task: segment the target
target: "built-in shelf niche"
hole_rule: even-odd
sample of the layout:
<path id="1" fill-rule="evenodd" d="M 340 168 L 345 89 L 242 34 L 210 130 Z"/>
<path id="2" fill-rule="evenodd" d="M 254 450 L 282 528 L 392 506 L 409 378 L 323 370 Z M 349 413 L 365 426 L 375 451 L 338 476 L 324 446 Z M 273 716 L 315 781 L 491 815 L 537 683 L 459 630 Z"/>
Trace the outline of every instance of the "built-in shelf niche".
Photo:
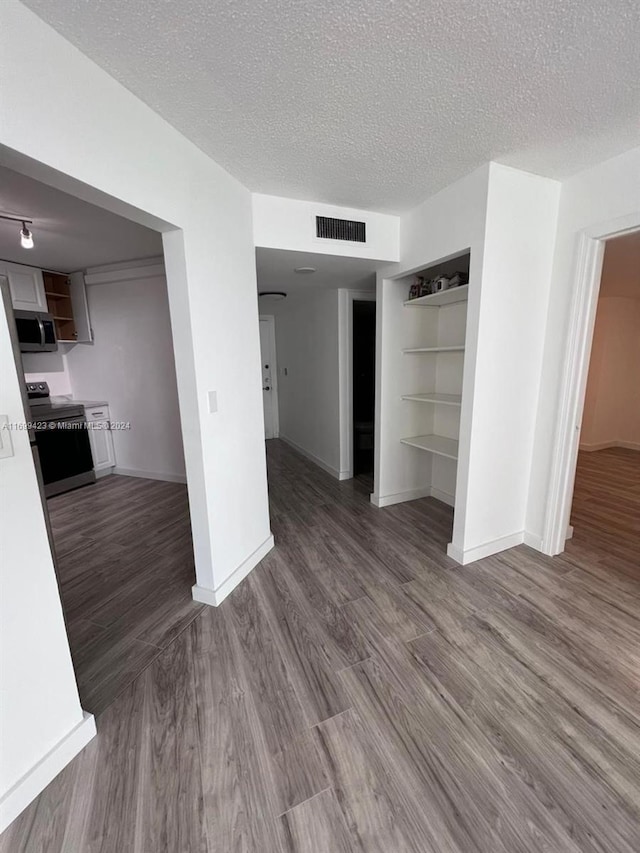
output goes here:
<path id="1" fill-rule="evenodd" d="M 401 280 L 400 285 L 404 287 L 403 302 L 405 338 L 402 350 L 406 367 L 401 384 L 404 428 L 400 441 L 408 454 L 429 454 L 432 460 L 426 469 L 431 481 L 424 486 L 434 494 L 448 497 L 450 504 L 454 502 L 462 394 L 462 386 L 466 329 L 466 319 L 469 284 L 463 284 L 456 287 L 409 300 L 409 290 L 416 276 L 432 279 L 460 271 L 468 282 L 470 256 L 468 252 L 455 258 L 437 263 Z"/>

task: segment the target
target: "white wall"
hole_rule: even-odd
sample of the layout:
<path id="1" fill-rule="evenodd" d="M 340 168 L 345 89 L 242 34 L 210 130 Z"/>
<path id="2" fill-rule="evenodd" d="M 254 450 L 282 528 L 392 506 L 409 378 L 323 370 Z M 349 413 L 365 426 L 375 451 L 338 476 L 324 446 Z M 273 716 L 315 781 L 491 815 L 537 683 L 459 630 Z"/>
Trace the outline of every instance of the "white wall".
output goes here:
<path id="1" fill-rule="evenodd" d="M 194 537 L 198 585 L 210 590 L 218 590 L 241 565 L 270 540 L 263 438 L 254 250 L 250 193 L 181 135 L 16 0 L 3 3 L 2 54 L 5 65 L 1 122 L 1 143 L 63 173 L 31 167 L 29 173 L 146 225 L 163 228 L 166 262 Z M 207 390 L 217 390 L 219 412 L 208 413 Z M 28 168 L 18 160 L 9 165 Z M 74 80 L 73 92 L 69 91 L 68 80 Z"/>
<path id="2" fill-rule="evenodd" d="M 636 299 L 603 296 L 599 298 L 589 370 L 581 432 L 580 449 L 593 450 L 622 445 L 640 450 L 640 288 Z"/>
<path id="3" fill-rule="evenodd" d="M 2 674 L 2 699 L 0 713 L 0 832 L 28 802 L 13 788 L 36 764 L 83 720 L 68 644 L 59 595 L 43 514 L 33 510 L 41 505 L 27 432 L 22 429 L 10 433 L 14 456 L 0 459 L 0 670 Z M 2 367 L 0 386 L 0 411 L 12 423 L 25 422 L 19 387 L 22 378 L 15 369 L 6 316 L 0 299 L 0 363 Z"/>
<path id="4" fill-rule="evenodd" d="M 408 313 L 401 303 L 406 299 L 409 279 L 392 281 L 389 276 L 405 275 L 470 248 L 471 256 L 463 376 L 463 401 L 460 417 L 460 446 L 455 489 L 455 514 L 451 554 L 465 563 L 524 541 L 527 497 L 544 338 L 544 326 L 554 245 L 559 193 L 559 183 L 491 163 L 444 190 L 402 218 L 401 265 L 382 270 L 378 278 L 379 327 L 377 445 L 379 449 L 374 501 L 381 504 L 430 492 L 447 492 L 451 478 L 441 463 L 400 444 L 400 438 L 407 434 L 406 409 L 400 399 L 405 382 L 416 392 L 416 371 L 430 369 L 426 361 L 421 365 L 401 354 L 402 347 L 419 345 L 425 340 L 427 319 Z"/>
<path id="5" fill-rule="evenodd" d="M 377 276 L 377 318 L 378 340 L 376 371 L 376 455 L 374 501 L 381 504 L 423 494 L 425 482 L 431 482 L 432 468 L 431 455 L 400 445 L 400 439 L 406 436 L 406 404 L 401 399 L 402 393 L 415 389 L 414 372 L 427 369 L 428 365 L 419 363 L 420 357 L 403 357 L 401 349 L 420 344 L 419 336 L 425 331 L 418 326 L 427 322 L 429 318 L 407 313 L 401 304 L 408 297 L 408 283 L 393 280 L 433 264 L 442 259 L 471 250 L 470 280 L 466 338 L 468 351 L 465 355 L 464 374 L 465 400 L 473 400 L 474 356 L 482 274 L 489 171 L 487 164 L 429 199 L 401 218 L 401 263 L 382 269 Z M 457 509 L 453 541 L 463 547 L 462 534 L 464 523 L 468 453 L 462 439 L 458 471 L 458 496 L 461 500 Z M 466 404 L 461 411 L 461 436 L 469 434 L 472 405 Z M 412 334 L 416 344 L 406 341 Z"/>
<path id="6" fill-rule="evenodd" d="M 339 323 L 338 290 L 311 289 L 300 293 L 293 293 L 281 302 L 265 303 L 262 312 L 274 315 L 275 319 L 280 437 L 301 450 L 334 476 L 339 477 L 340 473 Z"/>
<path id="7" fill-rule="evenodd" d="M 165 275 L 146 278 L 87 285 L 87 297 L 94 337 L 94 344 L 78 344 L 70 348 L 67 359 L 74 398 L 108 401 L 111 420 L 131 422 L 131 429 L 112 431 L 117 468 L 179 479 L 185 475 L 180 419 L 166 281 Z"/>
<path id="8" fill-rule="evenodd" d="M 480 303 L 478 317 L 475 374 L 463 552 L 469 558 L 523 541 L 526 524 L 526 511 L 544 340 L 544 323 L 549 296 L 560 189 L 559 182 L 491 163 L 489 186 Z"/>
<path id="9" fill-rule="evenodd" d="M 334 255 L 376 259 L 386 261 L 396 261 L 400 260 L 399 247 L 400 220 L 397 216 L 330 205 L 253 193 L 254 242 L 255 246 Z M 366 243 L 362 244 L 316 238 L 316 219 L 317 215 L 335 218 L 352 219 L 366 222 Z"/>
<path id="10" fill-rule="evenodd" d="M 563 183 L 561 189 L 557 233 L 545 330 L 543 366 L 535 431 L 535 439 L 529 491 L 526 528 L 532 544 L 542 546 L 546 509 L 549 497 L 550 476 L 556 442 L 560 403 L 559 397 L 563 370 L 566 359 L 566 346 L 571 318 L 570 309 L 576 285 L 575 268 L 580 233 L 599 224 L 619 220 L 622 227 L 628 227 L 628 218 L 637 216 L 640 211 L 640 147 L 576 175 Z"/>
<path id="11" fill-rule="evenodd" d="M 22 353 L 22 360 L 24 377 L 27 382 L 46 381 L 49 385 L 51 395 L 55 396 L 72 395 L 71 379 L 69 375 L 67 359 L 65 352 L 66 347 L 60 347 L 56 353 Z"/>
<path id="12" fill-rule="evenodd" d="M 6 165 L 150 227 L 162 229 L 173 332 L 198 585 L 198 596 L 218 603 L 273 544 L 269 524 L 263 428 L 254 245 L 250 193 L 184 137 L 16 0 L 3 0 L 0 34 L 3 92 L 0 101 L 0 140 Z M 34 690 L 50 685 L 26 714 L 23 679 L 10 679 L 4 697 L 5 735 L 23 768 L 40 757 L 46 744 L 77 724 L 77 696 L 71 680 L 61 676 L 54 685 L 40 667 L 33 672 Z M 4 532 L 5 571 L 18 577 L 24 570 L 24 541 L 42 521 L 42 511 L 33 486 L 28 481 Z M 34 637 L 48 638 L 42 619 L 36 629 L 29 619 L 23 623 L 10 622 L 9 665 L 17 670 L 20 646 L 33 653 Z M 68 649 L 61 639 L 48 645 L 43 659 L 51 673 L 68 672 Z M 55 583 L 51 561 L 41 542 L 32 556 L 43 589 Z M 0 382 L 15 382 L 13 367 L 2 361 Z M 217 390 L 218 412 L 208 413 L 207 390 Z M 24 600 L 47 602 L 40 588 Z M 29 461 L 23 457 L 17 477 L 26 471 Z M 15 491 L 3 482 L 3 494 Z"/>

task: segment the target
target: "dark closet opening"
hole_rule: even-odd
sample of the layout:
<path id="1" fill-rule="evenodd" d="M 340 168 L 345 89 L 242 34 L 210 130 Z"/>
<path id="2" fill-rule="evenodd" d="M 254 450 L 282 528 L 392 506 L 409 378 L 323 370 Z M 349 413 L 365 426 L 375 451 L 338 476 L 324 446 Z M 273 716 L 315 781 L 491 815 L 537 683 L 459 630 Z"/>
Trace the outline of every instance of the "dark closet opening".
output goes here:
<path id="1" fill-rule="evenodd" d="M 376 333 L 376 303 L 372 301 L 353 301 L 353 444 L 354 476 L 374 473 L 374 421 L 375 399 L 375 355 Z"/>

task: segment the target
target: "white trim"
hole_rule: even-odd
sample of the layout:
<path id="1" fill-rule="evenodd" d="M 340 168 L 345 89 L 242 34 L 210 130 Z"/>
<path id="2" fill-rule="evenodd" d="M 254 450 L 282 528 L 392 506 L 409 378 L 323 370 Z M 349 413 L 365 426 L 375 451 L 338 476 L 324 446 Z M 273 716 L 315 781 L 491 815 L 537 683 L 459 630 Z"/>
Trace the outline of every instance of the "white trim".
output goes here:
<path id="1" fill-rule="evenodd" d="M 590 444 L 579 443 L 579 450 L 585 452 L 594 452 L 615 447 L 617 446 L 617 441 L 606 441 L 598 443 Z"/>
<path id="2" fill-rule="evenodd" d="M 124 468 L 116 466 L 112 469 L 112 473 L 123 476 L 165 481 L 186 484 L 187 480 L 185 475 L 162 472 L 152 472 L 141 470 Z"/>
<path id="3" fill-rule="evenodd" d="M 539 551 L 542 551 L 542 538 L 525 530 L 523 540 L 524 544 Z"/>
<path id="4" fill-rule="evenodd" d="M 271 349 L 272 360 L 271 375 L 272 409 L 272 419 L 273 435 L 267 438 L 265 429 L 265 438 L 270 439 L 279 437 L 279 408 L 277 355 L 275 325 L 275 316 L 261 314 L 258 321 L 267 323 Z M 261 354 L 261 372 L 262 370 L 262 352 Z"/>
<path id="5" fill-rule="evenodd" d="M 224 600 L 274 547 L 274 536 L 270 535 L 245 561 L 238 566 L 226 580 L 215 589 L 204 588 L 196 584 L 192 587 L 192 596 L 195 601 L 214 606 L 219 606 Z"/>
<path id="6" fill-rule="evenodd" d="M 98 469 L 94 469 L 94 472 L 96 479 L 99 479 L 109 475 L 112 475 L 115 471 L 115 466 L 108 466 Z"/>
<path id="7" fill-rule="evenodd" d="M 375 290 L 369 291 L 362 291 L 343 288 L 338 290 L 338 311 L 339 405 L 340 463 L 340 469 L 346 474 L 340 479 L 349 479 L 354 476 L 353 461 L 353 301 L 376 301 L 377 297 Z"/>
<path id="8" fill-rule="evenodd" d="M 594 452 L 606 449 L 616 448 L 620 448 L 634 450 L 640 450 L 640 443 L 616 440 L 614 441 L 610 441 L 592 444 L 579 444 L 579 450 L 585 452 Z"/>
<path id="9" fill-rule="evenodd" d="M 84 277 L 87 286 L 142 279 L 153 278 L 166 275 L 164 263 L 155 263 L 145 266 L 131 267 L 104 272 L 87 273 Z"/>
<path id="10" fill-rule="evenodd" d="M 601 276 L 605 239 L 636 230 L 640 227 L 640 213 L 590 227 L 579 234 L 570 319 L 560 393 L 560 410 L 557 425 L 541 547 L 542 552 L 551 555 L 560 553 L 564 550 L 572 500 L 580 433 Z"/>
<path id="11" fill-rule="evenodd" d="M 405 491 L 388 495 L 377 495 L 375 492 L 370 495 L 370 501 L 375 507 L 382 508 L 399 503 L 411 501 L 432 496 L 430 487 L 423 488 Z"/>
<path id="12" fill-rule="evenodd" d="M 299 445 L 287 437 L 281 435 L 280 440 L 284 442 L 300 454 L 328 473 L 332 476 L 341 481 L 348 479 L 353 476 L 347 471 L 341 471 L 331 466 L 323 460 Z"/>
<path id="13" fill-rule="evenodd" d="M 449 542 L 447 549 L 447 555 L 462 565 L 466 565 L 492 555 L 511 548 L 521 544 L 525 541 L 526 535 L 524 531 L 520 531 L 488 542 L 470 549 L 463 550 Z"/>
<path id="14" fill-rule="evenodd" d="M 451 507 L 455 507 L 455 496 L 452 494 L 443 491 L 435 487 L 431 486 L 430 491 L 430 496 L 446 504 Z"/>
<path id="15" fill-rule="evenodd" d="M 10 789 L 4 795 L 0 801 L 0 832 L 4 831 L 9 825 L 45 788 L 96 735 L 96 727 L 93 715 L 83 712 L 83 719 L 66 735 Z"/>
<path id="16" fill-rule="evenodd" d="M 573 525 L 568 525 L 566 532 L 565 539 L 565 540 L 569 540 L 573 538 L 574 533 L 574 529 Z"/>

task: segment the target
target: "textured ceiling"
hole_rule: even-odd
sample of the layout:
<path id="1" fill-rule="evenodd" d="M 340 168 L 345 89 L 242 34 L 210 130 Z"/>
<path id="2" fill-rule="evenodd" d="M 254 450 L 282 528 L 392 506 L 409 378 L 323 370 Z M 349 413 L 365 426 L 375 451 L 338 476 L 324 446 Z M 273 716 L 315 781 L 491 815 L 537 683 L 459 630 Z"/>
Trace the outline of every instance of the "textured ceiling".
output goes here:
<path id="1" fill-rule="evenodd" d="M 359 290 L 373 290 L 376 283 L 375 270 L 381 263 L 370 260 L 314 253 L 307 253 L 264 248 L 257 248 L 256 253 L 257 281 L 259 291 L 284 291 L 289 295 L 295 295 L 310 290 L 347 288 Z M 295 272 L 296 267 L 313 266 L 317 271 L 312 274 L 300 274 Z M 261 310 L 266 306 L 261 301 Z"/>
<path id="2" fill-rule="evenodd" d="M 640 4 L 635 0 L 365 0 L 111 0 L 25 0 L 28 6 L 254 191 L 392 212 L 404 210 L 490 159 L 559 179 L 640 143 Z"/>
<path id="3" fill-rule="evenodd" d="M 32 219 L 33 223 L 30 227 L 34 236 L 34 249 L 21 248 L 19 237 L 20 223 L 0 220 L 0 258 L 12 261 L 65 272 L 70 272 L 110 263 L 161 255 L 163 251 L 161 234 L 4 167 L 0 166 L 0 212 Z"/>

